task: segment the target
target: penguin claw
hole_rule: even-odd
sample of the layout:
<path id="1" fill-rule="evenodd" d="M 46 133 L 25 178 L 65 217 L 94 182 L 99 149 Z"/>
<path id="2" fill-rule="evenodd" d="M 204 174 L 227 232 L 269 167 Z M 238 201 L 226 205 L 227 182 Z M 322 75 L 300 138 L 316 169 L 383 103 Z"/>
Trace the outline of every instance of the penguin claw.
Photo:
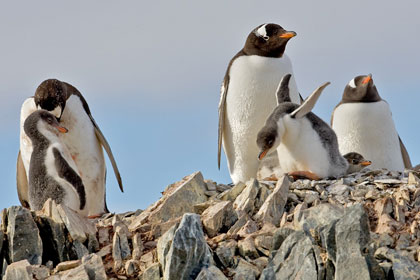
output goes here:
<path id="1" fill-rule="evenodd" d="M 315 174 L 309 171 L 292 171 L 294 172 L 289 172 L 288 175 L 292 176 L 294 180 L 303 179 L 318 180 L 322 179 Z"/>

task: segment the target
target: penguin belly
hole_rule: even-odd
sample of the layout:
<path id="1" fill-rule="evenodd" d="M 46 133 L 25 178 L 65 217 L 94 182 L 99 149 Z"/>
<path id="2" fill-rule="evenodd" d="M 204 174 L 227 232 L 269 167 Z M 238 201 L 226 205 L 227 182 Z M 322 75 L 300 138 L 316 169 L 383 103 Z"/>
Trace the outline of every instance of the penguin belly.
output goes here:
<path id="1" fill-rule="evenodd" d="M 312 124 L 305 118 L 298 120 L 285 116 L 289 119 L 284 120 L 286 129 L 281 142 L 277 149 L 279 155 L 279 161 L 281 169 L 286 173 L 297 171 L 309 171 L 315 174 L 320 178 L 324 178 L 332 176 L 337 176 L 336 172 L 332 171 L 329 154 L 322 142 L 317 132 L 312 128 Z"/>
<path id="2" fill-rule="evenodd" d="M 79 171 L 79 174 L 85 187 L 86 195 L 86 207 L 89 215 L 101 214 L 105 212 L 105 179 L 106 167 L 102 147 L 96 136 L 94 127 L 91 120 L 84 109 L 79 97 L 73 94 L 66 102 L 66 106 L 62 115 L 60 123 L 68 129 L 68 133 L 61 136 L 62 141 L 68 150 Z"/>
<path id="3" fill-rule="evenodd" d="M 26 99 L 22 105 L 21 109 L 20 120 L 20 149 L 22 161 L 26 172 L 26 178 L 29 178 L 29 168 L 33 147 L 32 143 L 30 139 L 26 134 L 24 130 L 24 123 L 28 116 L 37 110 L 33 97 Z"/>
<path id="4" fill-rule="evenodd" d="M 350 152 L 356 152 L 361 154 L 367 159 L 372 160 L 371 168 L 376 169 L 385 168 L 389 170 L 393 170 L 404 171 L 404 165 L 399 143 L 399 139 L 391 113 L 389 106 L 385 101 L 368 103 L 347 103 L 339 105 L 334 111 L 333 124 L 333 128 L 337 135 L 338 139 L 340 152 L 343 154 Z"/>
<path id="5" fill-rule="evenodd" d="M 226 120 L 223 141 L 223 145 L 227 158 L 229 170 L 233 183 L 244 182 L 256 177 L 259 165 L 258 157 L 259 151 L 256 141 L 258 132 L 264 125 L 266 120 L 277 104 L 275 95 L 278 84 L 280 80 L 285 74 L 292 73 L 292 67 L 289 58 L 285 55 L 281 58 L 272 58 L 253 55 L 251 56 L 242 56 L 235 59 L 231 66 L 229 73 L 229 85 L 226 100 Z M 292 76 L 290 83 L 290 95 L 293 102 L 300 103 L 299 96 L 295 82 Z"/>

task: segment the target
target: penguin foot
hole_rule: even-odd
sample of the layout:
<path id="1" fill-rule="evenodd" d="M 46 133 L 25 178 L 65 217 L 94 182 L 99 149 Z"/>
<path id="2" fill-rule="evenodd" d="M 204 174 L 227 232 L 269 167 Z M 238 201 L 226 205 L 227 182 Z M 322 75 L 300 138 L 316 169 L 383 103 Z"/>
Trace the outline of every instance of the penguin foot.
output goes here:
<path id="1" fill-rule="evenodd" d="M 294 172 L 289 172 L 288 175 L 292 176 L 294 180 L 301 179 L 319 180 L 322 179 L 315 174 L 309 171 L 292 171 Z"/>
<path id="2" fill-rule="evenodd" d="M 264 181 L 278 181 L 278 177 L 277 179 L 276 175 L 272 174 L 274 175 L 272 175 L 261 180 Z"/>
<path id="3" fill-rule="evenodd" d="M 92 215 L 86 217 L 89 219 L 96 219 L 102 217 L 103 214 L 95 214 L 97 215 Z"/>

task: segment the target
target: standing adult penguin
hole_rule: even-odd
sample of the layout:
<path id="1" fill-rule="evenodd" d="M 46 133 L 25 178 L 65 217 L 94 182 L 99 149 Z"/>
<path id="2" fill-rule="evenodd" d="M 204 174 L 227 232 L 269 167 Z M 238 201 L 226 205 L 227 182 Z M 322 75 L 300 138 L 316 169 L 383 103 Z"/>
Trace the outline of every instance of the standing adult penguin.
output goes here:
<path id="1" fill-rule="evenodd" d="M 402 171 L 406 168 L 411 168 L 411 162 L 408 153 L 397 132 L 388 103 L 380 97 L 371 75 L 360 75 L 351 80 L 345 87 L 341 102 L 336 106 L 332 114 L 331 121 L 331 125 L 337 135 L 341 153 L 357 152 L 368 158 L 372 161 L 371 169 L 385 168 L 392 170 Z"/>
<path id="2" fill-rule="evenodd" d="M 59 125 L 54 115 L 44 110 L 37 110 L 28 116 L 24 123 L 24 131 L 31 141 L 33 149 L 30 160 L 28 189 L 29 205 L 32 210 L 41 210 L 46 200 L 50 197 L 58 203 L 64 204 L 76 211 L 82 214 L 86 214 L 85 206 L 86 204 L 86 195 L 84 186 L 80 177 L 76 166 L 69 153 L 58 137 L 58 133 L 67 133 L 67 129 Z"/>
<path id="3" fill-rule="evenodd" d="M 104 148 L 108 155 L 112 164 L 116 178 L 122 192 L 123 189 L 121 177 L 110 147 L 107 141 L 93 118 L 88 105 L 81 93 L 73 86 L 67 83 L 54 79 L 47 79 L 38 86 L 34 96 L 27 99 L 22 106 L 21 113 L 20 151 L 18 157 L 18 167 L 17 171 L 18 193 L 22 205 L 26 204 L 28 196 L 27 191 L 27 178 L 29 170 L 29 163 L 33 147 L 23 129 L 23 123 L 27 116 L 37 109 L 44 109 L 54 114 L 63 126 L 67 127 L 69 131 L 67 134 L 61 136 L 63 143 L 69 151 L 80 173 L 84 185 L 86 189 L 86 206 L 88 210 L 88 215 L 97 215 L 108 211 L 106 206 L 105 195 L 106 167 L 102 147 Z"/>
<path id="4" fill-rule="evenodd" d="M 337 138 L 332 128 L 311 111 L 323 90 L 329 83 L 325 83 L 314 91 L 305 101 L 302 105 L 291 102 L 284 102 L 288 95 L 288 85 L 291 75 L 287 75 L 282 78 L 277 93 L 277 106 L 267 119 L 265 124 L 258 133 L 257 142 L 260 152 L 258 157 L 260 160 L 273 150 L 277 149 L 279 156 L 280 167 L 284 172 L 294 176 L 300 177 L 302 176 L 314 180 L 329 177 L 338 177 L 346 174 L 348 170 L 348 161 L 339 153 Z"/>
<path id="5" fill-rule="evenodd" d="M 226 72 L 221 89 L 221 96 L 219 106 L 218 156 L 218 165 L 220 170 L 221 150 L 222 143 L 227 158 L 230 175 L 234 184 L 240 181 L 244 182 L 256 176 L 260 164 L 257 159 L 259 151 L 255 141 L 258 132 L 271 112 L 275 107 L 276 102 L 274 93 L 281 77 L 288 73 L 293 73 L 291 61 L 285 53 L 287 42 L 297 34 L 292 31 L 286 31 L 279 25 L 271 23 L 260 25 L 249 34 L 243 48 L 231 59 Z M 290 85 L 290 97 L 293 102 L 300 103 L 301 99 L 298 92 L 295 80 L 292 78 Z"/>

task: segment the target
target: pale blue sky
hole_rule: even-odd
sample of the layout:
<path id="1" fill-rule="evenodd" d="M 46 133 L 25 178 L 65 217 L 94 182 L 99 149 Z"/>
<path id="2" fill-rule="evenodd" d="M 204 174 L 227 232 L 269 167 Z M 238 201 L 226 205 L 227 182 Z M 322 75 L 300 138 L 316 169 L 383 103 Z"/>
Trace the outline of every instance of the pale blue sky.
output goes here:
<path id="1" fill-rule="evenodd" d="M 299 89 L 304 97 L 324 81 L 332 81 L 313 110 L 328 122 L 333 108 L 339 101 L 345 85 L 356 75 L 372 73 L 380 95 L 390 103 L 397 128 L 415 164 L 420 162 L 419 128 L 420 84 L 419 74 L 420 60 L 420 34 L 419 1 L 413 0 L 396 2 L 376 0 L 347 2 L 331 0 L 315 1 L 257 1 L 253 0 L 227 1 L 79 1 L 66 2 L 50 1 L 0 1 L 0 119 L 0 131 L 2 194 L 0 198 L 0 208 L 18 204 L 15 183 L 15 164 L 19 143 L 18 126 L 20 106 L 25 98 L 33 94 L 39 83 L 48 78 L 57 78 L 75 85 L 87 99 L 93 114 L 112 147 L 123 178 L 126 192 L 120 194 L 111 169 L 108 170 L 108 205 L 111 211 L 124 211 L 145 208 L 156 200 L 167 185 L 197 170 L 202 171 L 205 178 L 225 183 L 231 182 L 223 155 L 221 172 L 217 170 L 217 111 L 220 85 L 229 60 L 242 47 L 248 33 L 259 24 L 269 22 L 278 23 L 288 30 L 296 31 L 298 35 L 290 41 L 286 51 L 292 60 Z"/>

